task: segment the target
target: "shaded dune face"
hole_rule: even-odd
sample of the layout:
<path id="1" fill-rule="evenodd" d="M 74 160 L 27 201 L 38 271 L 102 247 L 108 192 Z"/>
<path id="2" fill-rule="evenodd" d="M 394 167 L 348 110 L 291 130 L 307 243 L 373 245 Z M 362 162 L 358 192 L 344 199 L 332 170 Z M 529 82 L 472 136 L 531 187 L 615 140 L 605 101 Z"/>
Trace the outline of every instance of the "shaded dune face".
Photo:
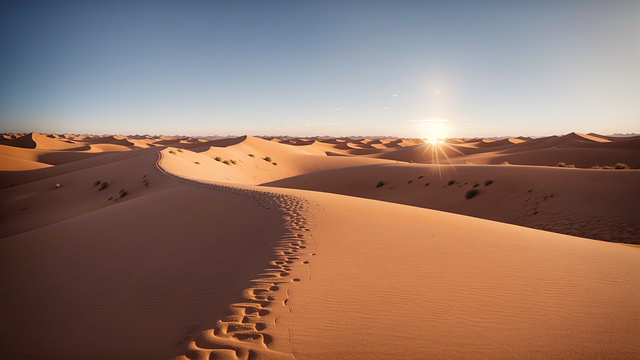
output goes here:
<path id="1" fill-rule="evenodd" d="M 469 359 L 547 358 L 551 359 L 639 358 L 640 247 L 612 242 L 638 243 L 638 170 L 559 169 L 554 163 L 548 166 L 497 165 L 505 158 L 544 163 L 556 156 L 576 156 L 576 165 L 602 160 L 611 165 L 638 154 L 637 140 L 574 133 L 545 139 L 516 138 L 491 141 L 460 139 L 436 145 L 410 139 L 320 138 L 253 138 L 204 139 L 145 136 L 123 137 L 72 135 L 6 135 L 0 143 L 0 155 L 9 160 L 0 177 L 0 317 L 5 325 L 0 330 L 0 351 L 6 359 L 76 358 L 87 359 Z M 9 142 L 19 140 L 31 147 L 21 147 Z M 468 199 L 464 194 L 475 188 L 478 192 Z"/>

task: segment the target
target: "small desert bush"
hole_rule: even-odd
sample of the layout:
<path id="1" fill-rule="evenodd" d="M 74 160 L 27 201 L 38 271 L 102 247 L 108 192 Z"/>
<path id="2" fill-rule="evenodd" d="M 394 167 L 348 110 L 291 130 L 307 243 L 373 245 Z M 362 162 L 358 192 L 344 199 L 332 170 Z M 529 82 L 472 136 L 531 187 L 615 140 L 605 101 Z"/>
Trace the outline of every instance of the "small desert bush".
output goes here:
<path id="1" fill-rule="evenodd" d="M 277 166 L 277 162 L 272 162 L 272 165 Z"/>
<path id="2" fill-rule="evenodd" d="M 414 161 L 412 160 L 410 160 L 409 163 L 414 163 Z"/>
<path id="3" fill-rule="evenodd" d="M 220 157 L 216 157 L 213 159 L 219 162 L 222 162 L 222 158 Z"/>
<path id="4" fill-rule="evenodd" d="M 484 185 L 487 186 L 493 183 L 493 180 L 489 180 L 485 181 Z"/>
<path id="5" fill-rule="evenodd" d="M 99 190 L 101 190 L 99 191 L 103 190 L 108 187 L 108 182 L 104 181 L 106 182 L 102 182 Z"/>
<path id="6" fill-rule="evenodd" d="M 264 158 L 265 161 L 272 162 L 272 158 L 268 156 Z"/>
<path id="7" fill-rule="evenodd" d="M 479 186 L 478 182 L 477 184 L 476 182 L 473 186 L 473 188 L 475 188 Z"/>
<path id="8" fill-rule="evenodd" d="M 473 188 L 471 189 L 470 189 L 466 192 L 465 197 L 467 199 L 469 199 L 477 195 L 478 191 L 477 189 Z"/>
<path id="9" fill-rule="evenodd" d="M 197 161 L 194 163 L 199 165 L 202 164 L 198 161 Z"/>
<path id="10" fill-rule="evenodd" d="M 453 185 L 455 182 L 455 180 L 449 180 L 448 182 L 448 186 Z"/>
<path id="11" fill-rule="evenodd" d="M 386 184 L 385 183 L 384 181 L 380 181 L 376 184 L 376 188 L 378 188 Z"/>
<path id="12" fill-rule="evenodd" d="M 121 189 L 119 192 L 119 194 L 121 194 L 125 192 L 126 190 L 125 189 Z"/>
<path id="13" fill-rule="evenodd" d="M 183 152 L 182 149 L 177 149 L 178 152 Z"/>
<path id="14" fill-rule="evenodd" d="M 463 164 L 471 164 L 467 161 L 463 161 Z"/>
<path id="15" fill-rule="evenodd" d="M 235 165 L 237 164 L 236 160 L 230 159 L 230 162 Z"/>
<path id="16" fill-rule="evenodd" d="M 252 157 L 256 157 L 255 156 L 254 154 L 248 154 L 248 156 Z"/>
<path id="17" fill-rule="evenodd" d="M 146 174 L 142 177 L 145 178 L 146 178 L 147 175 Z"/>
<path id="18" fill-rule="evenodd" d="M 175 154 L 173 155 L 177 154 L 172 150 L 169 151 L 170 154 Z"/>
<path id="19" fill-rule="evenodd" d="M 424 175 L 420 175 L 419 177 L 418 175 L 418 179 L 420 179 L 424 177 Z"/>
<path id="20" fill-rule="evenodd" d="M 430 183 L 427 183 L 424 185 L 425 187 L 430 185 Z"/>
<path id="21" fill-rule="evenodd" d="M 231 163 L 227 160 L 221 161 L 225 164 L 231 166 Z"/>
<path id="22" fill-rule="evenodd" d="M 94 182 L 94 187 L 99 185 L 102 183 L 100 182 L 102 181 L 98 180 Z"/>
<path id="23" fill-rule="evenodd" d="M 122 198 L 128 194 L 129 193 L 125 190 L 123 188 L 120 192 L 120 198 Z"/>
<path id="24" fill-rule="evenodd" d="M 506 161 L 505 161 L 500 164 L 502 165 L 511 165 Z"/>
<path id="25" fill-rule="evenodd" d="M 575 165 L 569 165 L 565 166 L 568 168 L 575 168 Z"/>
<path id="26" fill-rule="evenodd" d="M 411 184 L 413 181 L 414 180 L 410 180 L 409 179 L 408 184 Z"/>
<path id="27" fill-rule="evenodd" d="M 559 162 L 557 165 L 557 167 L 566 167 L 566 164 L 563 162 Z"/>
<path id="28" fill-rule="evenodd" d="M 591 169 L 603 169 L 603 167 L 596 165 L 597 166 L 592 166 Z"/>
<path id="29" fill-rule="evenodd" d="M 614 167 L 616 169 L 629 169 L 628 165 L 621 163 L 616 163 Z"/>

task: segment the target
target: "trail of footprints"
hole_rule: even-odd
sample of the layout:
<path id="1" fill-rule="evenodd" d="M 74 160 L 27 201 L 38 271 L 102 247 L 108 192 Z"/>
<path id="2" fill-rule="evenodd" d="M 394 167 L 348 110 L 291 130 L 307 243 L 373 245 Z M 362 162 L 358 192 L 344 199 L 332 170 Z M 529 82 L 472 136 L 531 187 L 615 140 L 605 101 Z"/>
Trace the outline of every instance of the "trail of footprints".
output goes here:
<path id="1" fill-rule="evenodd" d="M 304 198 L 256 190 L 236 188 L 231 186 L 216 185 L 182 178 L 162 170 L 159 161 L 157 168 L 162 174 L 178 181 L 237 195 L 252 199 L 267 211 L 280 211 L 283 215 L 288 233 L 282 237 L 274 249 L 276 257 L 257 279 L 252 280 L 253 286 L 244 290 L 242 296 L 247 301 L 230 305 L 230 315 L 218 321 L 215 328 L 202 332 L 195 341 L 190 343 L 186 354 L 173 359 L 207 360 L 212 359 L 254 359 L 266 355 L 270 358 L 292 359 L 292 355 L 273 351 L 269 348 L 274 338 L 264 331 L 271 326 L 277 326 L 277 318 L 271 320 L 269 308 L 276 306 L 285 306 L 290 314 L 288 289 L 282 294 L 281 284 L 298 282 L 302 280 L 292 275 L 295 266 L 305 266 L 307 270 L 307 280 L 311 280 L 311 265 L 308 259 L 316 254 L 316 240 L 311 232 L 312 223 L 310 219 L 313 215 L 309 214 L 311 203 Z"/>

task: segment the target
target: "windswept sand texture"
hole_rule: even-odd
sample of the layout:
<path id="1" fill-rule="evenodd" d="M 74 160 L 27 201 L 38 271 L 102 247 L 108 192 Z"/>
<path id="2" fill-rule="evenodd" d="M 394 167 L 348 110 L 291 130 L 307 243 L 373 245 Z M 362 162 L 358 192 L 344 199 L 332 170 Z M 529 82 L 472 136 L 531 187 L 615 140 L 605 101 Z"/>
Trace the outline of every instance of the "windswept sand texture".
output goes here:
<path id="1" fill-rule="evenodd" d="M 640 161 L 639 139 L 574 133 L 540 139 L 452 139 L 438 146 L 411 139 L 319 138 L 258 138 L 247 136 L 214 140 L 147 136 L 40 135 L 32 134 L 4 134 L 0 144 L 0 299 L 0 359 L 603 359 L 640 359 L 640 247 L 616 242 L 639 244 L 640 170 L 588 169 L 623 162 L 635 169 Z M 577 169 L 555 167 L 560 162 L 577 165 Z M 479 192 L 469 200 L 463 195 L 472 188 Z"/>

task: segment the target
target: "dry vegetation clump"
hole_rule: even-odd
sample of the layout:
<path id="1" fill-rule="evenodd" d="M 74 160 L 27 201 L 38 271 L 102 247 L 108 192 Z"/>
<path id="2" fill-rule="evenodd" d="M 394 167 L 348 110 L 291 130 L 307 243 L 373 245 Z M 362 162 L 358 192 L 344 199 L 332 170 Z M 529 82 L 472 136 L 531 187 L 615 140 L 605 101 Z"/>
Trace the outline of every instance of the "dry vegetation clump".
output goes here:
<path id="1" fill-rule="evenodd" d="M 277 162 L 272 162 L 272 165 L 277 166 Z"/>
<path id="2" fill-rule="evenodd" d="M 182 149 L 177 149 L 178 152 L 183 152 Z"/>
<path id="3" fill-rule="evenodd" d="M 427 183 L 424 185 L 425 187 L 430 185 L 430 183 Z"/>
<path id="4" fill-rule="evenodd" d="M 567 165 L 563 162 L 559 162 L 557 165 L 557 167 L 564 167 Z"/>
<path id="5" fill-rule="evenodd" d="M 255 156 L 254 154 L 248 154 L 248 156 L 252 157 L 256 157 Z"/>
<path id="6" fill-rule="evenodd" d="M 568 165 L 565 167 L 570 168 L 576 168 L 575 165 Z"/>
<path id="7" fill-rule="evenodd" d="M 413 181 L 414 180 L 410 180 L 409 179 L 408 184 L 411 184 Z"/>
<path id="8" fill-rule="evenodd" d="M 272 162 L 272 158 L 269 156 L 267 156 L 264 158 L 263 159 L 268 162 Z"/>
<path id="9" fill-rule="evenodd" d="M 489 180 L 485 181 L 484 185 L 487 186 L 491 184 L 492 182 L 493 184 L 493 180 Z"/>
<path id="10" fill-rule="evenodd" d="M 418 178 L 419 179 L 423 178 L 425 176 L 423 175 L 419 175 Z"/>
<path id="11" fill-rule="evenodd" d="M 466 192 L 465 197 L 467 199 L 469 199 L 473 197 L 478 194 L 478 190 L 474 188 L 470 189 Z"/>
<path id="12" fill-rule="evenodd" d="M 119 192 L 120 198 L 122 198 L 128 194 L 128 193 L 125 189 L 121 189 Z"/>
<path id="13" fill-rule="evenodd" d="M 169 153 L 172 154 L 176 155 L 175 151 L 171 150 L 170 149 Z"/>
<path id="14" fill-rule="evenodd" d="M 384 181 L 380 181 L 376 184 L 376 188 L 383 187 L 381 186 L 385 185 L 385 182 Z"/>
<path id="15" fill-rule="evenodd" d="M 199 165 L 202 164 L 198 161 L 197 161 L 194 163 Z"/>
<path id="16" fill-rule="evenodd" d="M 511 165 L 506 161 L 505 161 L 500 164 L 502 165 Z"/>
<path id="17" fill-rule="evenodd" d="M 592 166 L 591 169 L 603 169 L 603 167 L 596 165 L 597 166 Z"/>
<path id="18" fill-rule="evenodd" d="M 232 159 L 228 160 L 233 164 L 236 165 L 237 163 L 237 161 Z"/>
<path id="19" fill-rule="evenodd" d="M 231 163 L 227 160 L 221 161 L 225 164 L 231 166 Z"/>
<path id="20" fill-rule="evenodd" d="M 218 156 L 219 157 L 216 157 L 213 159 L 219 162 L 222 162 L 222 158 Z"/>
<path id="21" fill-rule="evenodd" d="M 479 186 L 481 184 L 475 183 L 474 182 L 473 188 L 475 188 Z"/>
<path id="22" fill-rule="evenodd" d="M 616 163 L 614 167 L 616 169 L 629 169 L 628 165 L 621 163 Z"/>
<path id="23" fill-rule="evenodd" d="M 94 182 L 94 187 L 99 185 L 102 183 L 100 182 L 102 181 L 98 180 Z"/>
<path id="24" fill-rule="evenodd" d="M 108 182 L 104 181 L 106 182 L 103 182 L 101 183 L 99 191 L 101 191 L 105 189 L 109 186 Z"/>
<path id="25" fill-rule="evenodd" d="M 455 182 L 455 180 L 449 180 L 448 182 L 448 186 L 450 186 L 454 184 Z"/>

